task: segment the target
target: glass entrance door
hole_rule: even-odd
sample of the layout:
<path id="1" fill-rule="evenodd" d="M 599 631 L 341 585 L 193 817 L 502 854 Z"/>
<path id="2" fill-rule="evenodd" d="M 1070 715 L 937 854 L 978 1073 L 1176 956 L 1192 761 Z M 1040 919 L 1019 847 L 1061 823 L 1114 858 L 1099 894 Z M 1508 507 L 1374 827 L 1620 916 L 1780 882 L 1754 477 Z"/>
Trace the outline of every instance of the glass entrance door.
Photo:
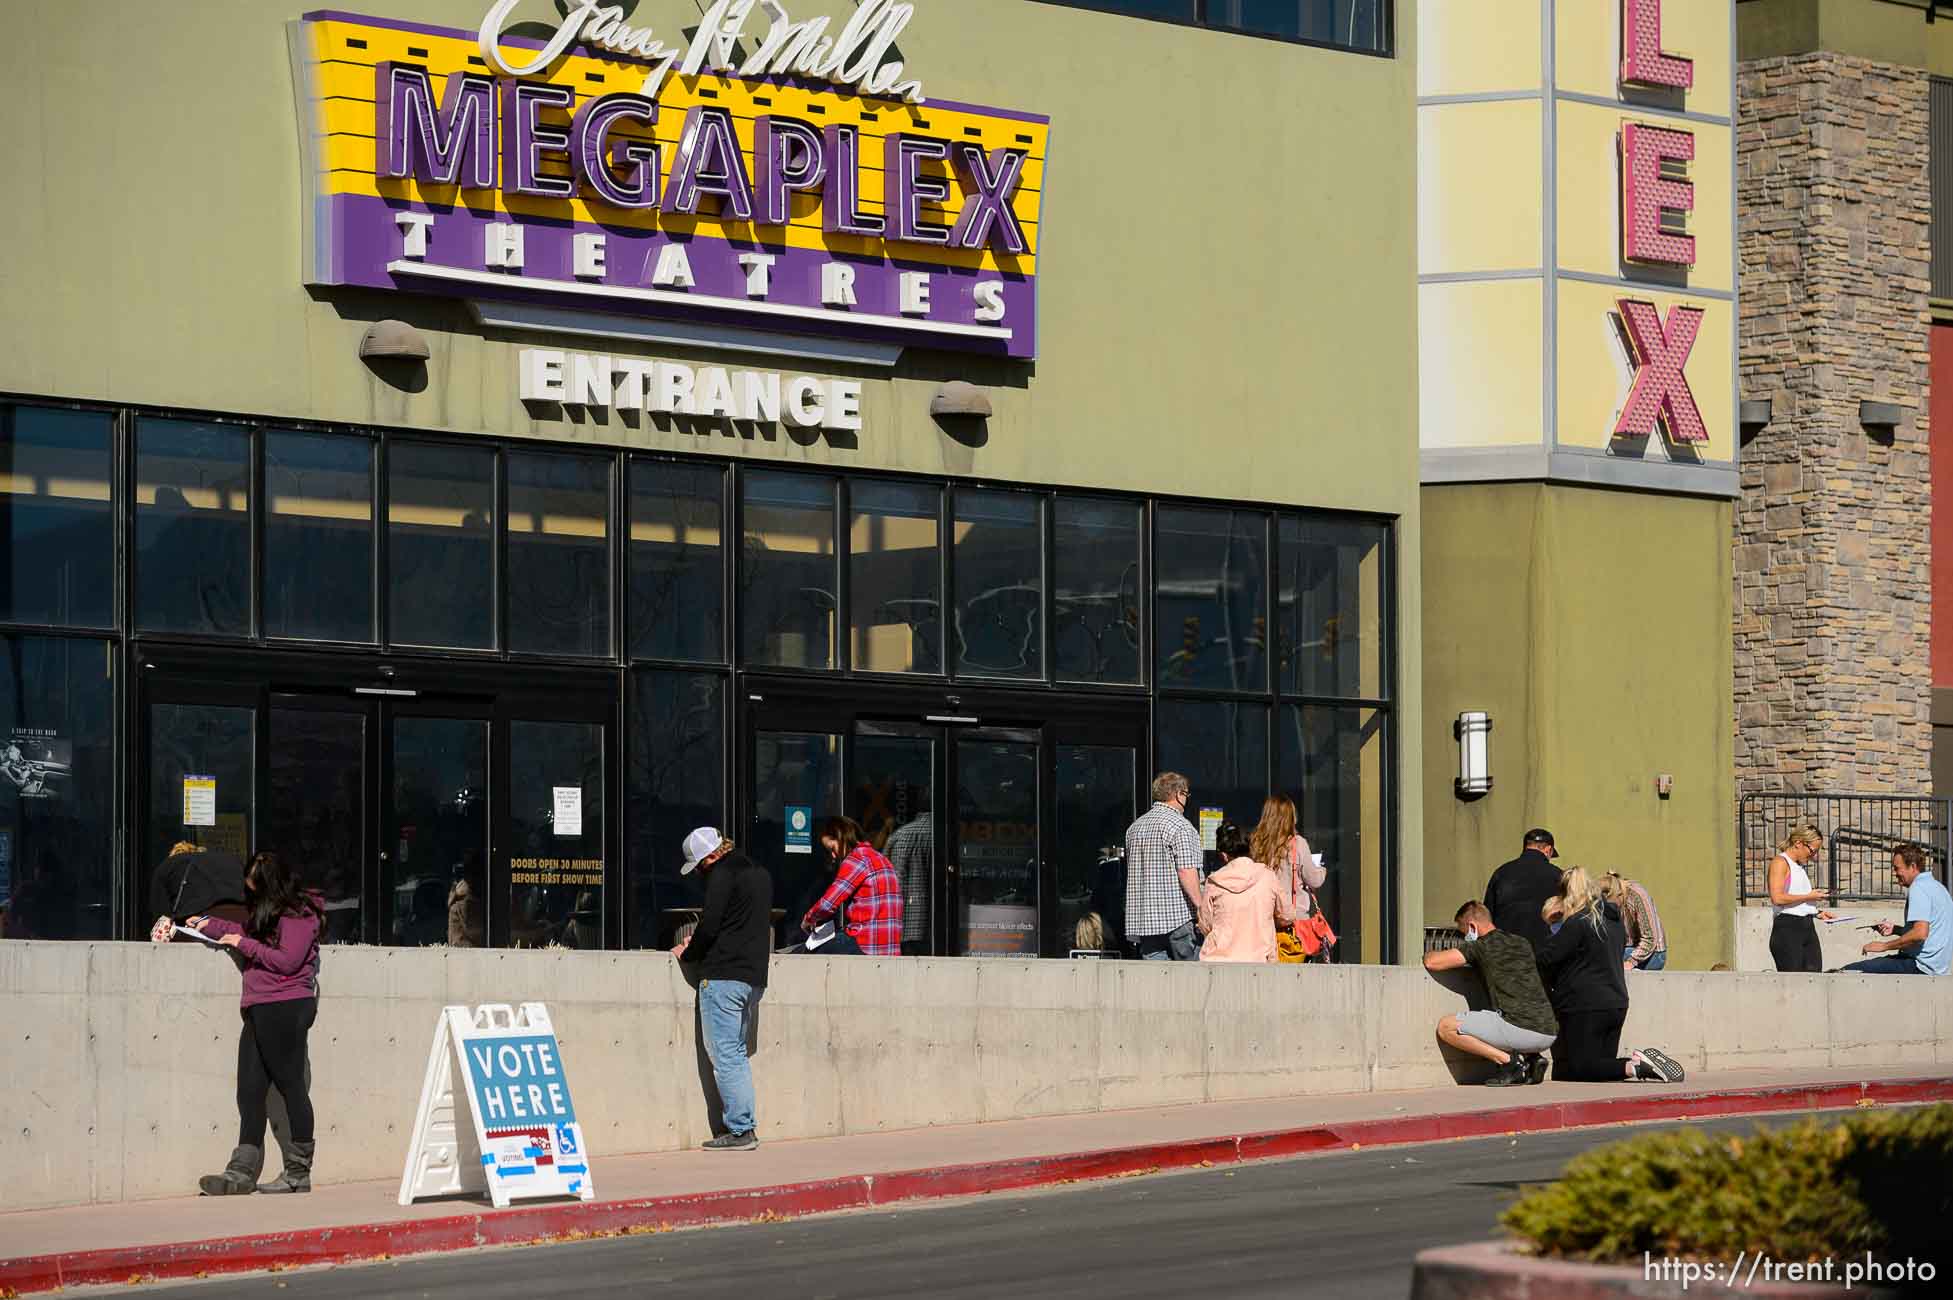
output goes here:
<path id="1" fill-rule="evenodd" d="M 228 850 L 243 858 L 260 849 L 280 853 L 326 901 L 326 941 L 395 945 L 608 947 L 616 944 L 619 913 L 611 876 L 612 693 L 593 681 L 540 692 L 492 677 L 458 683 L 412 682 L 402 673 L 383 687 L 337 681 L 268 681 L 286 662 L 170 664 L 144 676 L 141 808 L 142 871 L 131 887 L 143 927 L 156 915 L 148 884 L 152 870 L 178 841 Z"/>
<path id="2" fill-rule="evenodd" d="M 1140 719 L 1112 714 L 1006 726 L 979 716 L 890 718 L 869 700 L 853 708 L 802 700 L 763 702 L 749 714 L 750 762 L 744 832 L 751 856 L 775 874 L 777 904 L 786 914 L 777 937 L 783 945 L 800 939 L 799 920 L 832 879 L 837 866 L 822 850 L 817 829 L 822 818 L 842 812 L 860 825 L 864 839 L 886 856 L 902 882 L 904 955 L 1064 956 L 1077 947 L 1082 921 L 1093 952 L 1117 951 L 1123 918 L 1123 834 L 1136 809 L 1144 730 Z"/>

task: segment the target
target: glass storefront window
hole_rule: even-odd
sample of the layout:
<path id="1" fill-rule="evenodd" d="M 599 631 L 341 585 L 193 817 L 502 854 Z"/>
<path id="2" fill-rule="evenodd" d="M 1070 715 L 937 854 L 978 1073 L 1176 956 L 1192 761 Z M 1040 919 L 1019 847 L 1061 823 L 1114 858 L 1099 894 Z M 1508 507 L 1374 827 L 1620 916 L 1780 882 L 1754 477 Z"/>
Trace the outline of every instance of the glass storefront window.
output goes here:
<path id="1" fill-rule="evenodd" d="M 630 653 L 636 657 L 723 663 L 724 581 L 722 557 L 724 469 L 633 459 L 630 467 L 630 519 L 628 539 Z"/>
<path id="2" fill-rule="evenodd" d="M 1063 681 L 1134 684 L 1140 683 L 1141 537 L 1142 506 L 1134 502 L 1060 497 L 1054 503 L 1053 643 L 1058 678 Z"/>
<path id="3" fill-rule="evenodd" d="M 814 823 L 841 812 L 840 762 L 841 738 L 838 734 L 761 730 L 753 738 L 754 785 L 751 808 L 752 837 L 745 847 L 750 857 L 773 875 L 774 908 L 784 914 L 776 925 L 776 944 L 794 942 L 800 934 L 800 922 L 834 877 L 836 867 L 817 843 L 787 842 L 785 814 L 789 808 L 805 809 Z"/>
<path id="4" fill-rule="evenodd" d="M 961 738 L 956 744 L 957 798 L 956 842 L 958 951 L 967 955 L 1036 957 L 1042 951 L 1039 912 L 1042 873 L 1039 843 L 1039 745 L 1032 743 Z"/>
<path id="5" fill-rule="evenodd" d="M 740 561 L 742 660 L 754 667 L 824 669 L 834 667 L 837 575 L 834 481 L 831 477 L 756 471 L 743 475 L 743 540 Z"/>
<path id="6" fill-rule="evenodd" d="M 1260 692 L 1267 689 L 1267 517 L 1257 512 L 1163 506 L 1157 510 L 1156 581 L 1156 660 L 1159 685 Z"/>
<path id="7" fill-rule="evenodd" d="M 1268 742 L 1269 706 L 1259 703 L 1171 699 L 1158 701 L 1155 711 L 1157 770 L 1176 770 L 1187 777 L 1191 786 L 1187 815 L 1197 822 L 1201 809 L 1219 809 L 1223 819 L 1251 832 L 1259 820 L 1262 803 L 1268 792 Z M 1220 865 L 1210 851 L 1209 867 Z"/>
<path id="8" fill-rule="evenodd" d="M 1321 855 L 1328 875 L 1318 897 L 1339 939 L 1336 960 L 1347 963 L 1380 961 L 1380 905 L 1385 866 L 1383 838 L 1387 716 L 1375 709 L 1289 705 L 1280 708 L 1278 788 L 1296 801 L 1301 830 L 1314 852 Z"/>
<path id="9" fill-rule="evenodd" d="M 959 490 L 954 497 L 953 555 L 956 608 L 953 635 L 956 671 L 960 674 L 1031 679 L 1042 677 L 1043 548 L 1039 498 L 1023 493 Z"/>
<path id="10" fill-rule="evenodd" d="M 631 724 L 626 814 L 630 839 L 626 860 L 626 947 L 670 949 L 678 930 L 703 903 L 703 884 L 699 875 L 681 875 L 683 839 L 692 829 L 709 824 L 738 839 L 728 820 L 723 774 L 725 679 L 715 674 L 639 670 L 632 675 Z"/>
<path id="11" fill-rule="evenodd" d="M 362 900 L 365 850 L 367 712 L 357 709 L 318 706 L 317 702 L 287 696 L 270 703 L 267 733 L 268 798 L 264 809 L 262 843 L 295 869 L 303 883 L 321 893 L 326 911 L 321 943 L 356 943 L 364 940 Z"/>
<path id="12" fill-rule="evenodd" d="M 495 454 L 492 450 L 394 442 L 388 453 L 388 583 L 390 640 L 395 644 L 484 649 L 496 646 L 494 579 Z"/>
<path id="13" fill-rule="evenodd" d="M 941 488 L 879 481 L 857 481 L 850 486 L 849 563 L 851 666 L 869 672 L 940 672 L 940 568 L 939 545 Z"/>
<path id="14" fill-rule="evenodd" d="M 1290 693 L 1380 699 L 1388 693 L 1383 668 L 1383 561 L 1387 531 L 1382 524 L 1285 516 L 1281 521 L 1278 620 L 1281 659 L 1278 671 L 1282 689 Z"/>
<path id="15" fill-rule="evenodd" d="M 610 655 L 610 460 L 591 456 L 511 453 L 507 457 L 508 490 L 507 549 L 510 648 L 516 652 L 578 656 Z"/>
<path id="16" fill-rule="evenodd" d="M 557 946 L 587 950 L 603 949 L 605 863 L 604 728 L 594 723 L 516 721 L 509 724 L 510 829 L 514 840 L 510 857 L 509 943 L 517 948 Z"/>
<path id="17" fill-rule="evenodd" d="M 23 406 L 0 406 L 0 545 L 6 556 L 0 563 L 0 620 L 74 627 L 112 627 L 114 620 L 113 418 L 110 414 Z"/>
<path id="18" fill-rule="evenodd" d="M 373 641 L 373 444 L 365 438 L 285 432 L 265 433 L 266 512 L 265 517 L 263 610 L 266 636 L 344 642 Z"/>
<path id="19" fill-rule="evenodd" d="M 391 790 L 382 832 L 380 907 L 382 943 L 400 946 L 482 947 L 488 943 L 489 722 L 471 719 L 396 717 L 391 728 Z"/>
<path id="20" fill-rule="evenodd" d="M 1062 942 L 1074 949 L 1091 949 L 1089 927 L 1082 933 L 1078 922 L 1095 917 L 1100 949 L 1115 953 L 1123 951 L 1126 878 L 1123 845 L 1126 830 L 1137 813 L 1134 804 L 1137 751 L 1130 745 L 1058 745 L 1055 752 L 1056 877 Z"/>
<path id="21" fill-rule="evenodd" d="M 1392 0 L 1046 0 L 1050 3 L 1142 17 L 1161 19 L 1256 35 L 1281 37 L 1374 54 L 1391 52 Z"/>
<path id="22" fill-rule="evenodd" d="M 112 644 L 98 640 L 0 634 L 0 937 L 12 939 L 106 939 L 112 937 L 112 877 L 116 774 Z"/>
<path id="23" fill-rule="evenodd" d="M 136 570 L 136 625 L 140 631 L 248 635 L 251 631 L 251 434 L 237 427 L 166 420 L 143 420 L 137 429 Z"/>
<path id="24" fill-rule="evenodd" d="M 246 861 L 255 847 L 252 837 L 255 806 L 255 710 L 250 706 L 157 702 L 150 705 L 148 723 L 148 826 L 134 865 L 147 872 L 164 861 L 175 843 L 188 842 L 204 848 L 226 851 Z"/>

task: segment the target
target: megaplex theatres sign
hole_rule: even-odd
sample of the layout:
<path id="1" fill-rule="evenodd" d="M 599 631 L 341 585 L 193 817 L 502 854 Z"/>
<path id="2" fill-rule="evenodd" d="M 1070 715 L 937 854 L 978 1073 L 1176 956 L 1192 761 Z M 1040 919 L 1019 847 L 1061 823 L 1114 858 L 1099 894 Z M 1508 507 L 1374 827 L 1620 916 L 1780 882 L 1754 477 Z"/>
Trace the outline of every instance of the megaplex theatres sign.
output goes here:
<path id="1" fill-rule="evenodd" d="M 778 0 L 713 0 L 687 43 L 668 46 L 653 28 L 627 24 L 622 7 L 575 0 L 547 42 L 506 35 L 520 0 L 496 0 L 476 33 L 321 10 L 291 25 L 300 110 L 312 143 L 307 214 L 308 283 L 526 302 L 552 308 L 980 351 L 1024 359 L 1035 356 L 1035 263 L 1048 117 L 930 100 L 890 53 L 914 6 L 863 0 L 842 26 L 820 17 L 795 22 Z"/>

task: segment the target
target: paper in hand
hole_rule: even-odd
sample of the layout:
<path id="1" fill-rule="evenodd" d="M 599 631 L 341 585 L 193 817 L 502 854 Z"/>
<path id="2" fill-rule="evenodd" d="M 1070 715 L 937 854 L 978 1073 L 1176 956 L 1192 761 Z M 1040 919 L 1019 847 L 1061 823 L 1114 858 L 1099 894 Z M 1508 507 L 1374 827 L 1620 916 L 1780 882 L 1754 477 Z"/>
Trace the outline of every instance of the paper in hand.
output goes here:
<path id="1" fill-rule="evenodd" d="M 835 921 L 830 919 L 815 928 L 805 939 L 804 948 L 811 953 L 836 938 L 837 927 Z"/>
<path id="2" fill-rule="evenodd" d="M 172 929 L 173 935 L 184 935 L 201 941 L 212 946 L 221 946 L 220 940 L 207 935 L 196 929 L 180 925 L 173 925 Z"/>

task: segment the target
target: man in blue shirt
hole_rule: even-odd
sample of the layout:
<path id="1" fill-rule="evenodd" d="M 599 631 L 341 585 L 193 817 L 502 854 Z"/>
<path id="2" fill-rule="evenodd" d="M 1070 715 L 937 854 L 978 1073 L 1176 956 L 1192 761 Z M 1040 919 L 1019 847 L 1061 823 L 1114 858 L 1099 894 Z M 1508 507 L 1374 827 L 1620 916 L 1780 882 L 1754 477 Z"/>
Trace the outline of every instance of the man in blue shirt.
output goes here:
<path id="1" fill-rule="evenodd" d="M 1862 973 L 1947 975 L 1953 964 L 1953 898 L 1926 868 L 1926 851 L 1917 844 L 1903 844 L 1893 853 L 1894 874 L 1907 893 L 1906 929 L 1893 937 L 1864 944 L 1862 951 L 1867 959 L 1842 968 Z M 1896 928 L 1891 922 L 1881 922 L 1877 928 L 1881 935 L 1893 936 Z"/>

